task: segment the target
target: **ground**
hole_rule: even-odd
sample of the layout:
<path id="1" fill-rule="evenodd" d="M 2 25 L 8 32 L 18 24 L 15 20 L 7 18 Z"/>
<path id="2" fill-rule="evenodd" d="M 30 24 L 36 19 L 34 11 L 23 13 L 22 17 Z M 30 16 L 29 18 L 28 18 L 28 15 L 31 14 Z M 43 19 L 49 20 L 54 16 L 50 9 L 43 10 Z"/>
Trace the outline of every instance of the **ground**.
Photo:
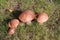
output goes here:
<path id="1" fill-rule="evenodd" d="M 0 0 L 0 40 L 60 40 L 60 0 Z M 49 16 L 49 20 L 42 25 L 41 25 L 37 22 L 35 21 L 37 20 L 32 21 L 32 23 L 28 25 L 24 24 L 20 25 L 19 24 L 17 29 L 16 29 L 14 34 L 10 36 L 9 34 L 8 36 L 8 30 L 9 28 L 7 24 L 10 20 L 14 18 L 18 19 L 18 15 L 25 10 L 28 9 L 32 10 L 37 14 L 40 12 L 46 12 Z"/>

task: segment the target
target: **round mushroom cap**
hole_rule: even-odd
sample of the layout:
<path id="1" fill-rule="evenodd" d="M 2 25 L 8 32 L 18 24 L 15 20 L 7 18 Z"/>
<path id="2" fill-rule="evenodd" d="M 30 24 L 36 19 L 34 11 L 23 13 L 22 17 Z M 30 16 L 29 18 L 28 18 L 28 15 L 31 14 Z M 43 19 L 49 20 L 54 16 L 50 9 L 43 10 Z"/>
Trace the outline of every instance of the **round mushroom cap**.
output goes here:
<path id="1" fill-rule="evenodd" d="M 19 20 L 18 19 L 15 19 L 11 20 L 8 24 L 8 26 L 11 28 L 17 28 L 18 24 L 19 24 Z"/>
<path id="2" fill-rule="evenodd" d="M 20 14 L 19 17 L 20 20 L 25 23 L 32 21 L 35 17 L 35 13 L 33 11 L 29 10 L 26 10 Z"/>
<path id="3" fill-rule="evenodd" d="M 48 20 L 48 14 L 44 13 L 40 13 L 38 16 L 37 21 L 38 22 L 42 24 Z"/>
<path id="4" fill-rule="evenodd" d="M 8 34 L 10 35 L 14 34 L 15 30 L 16 29 L 9 29 Z"/>

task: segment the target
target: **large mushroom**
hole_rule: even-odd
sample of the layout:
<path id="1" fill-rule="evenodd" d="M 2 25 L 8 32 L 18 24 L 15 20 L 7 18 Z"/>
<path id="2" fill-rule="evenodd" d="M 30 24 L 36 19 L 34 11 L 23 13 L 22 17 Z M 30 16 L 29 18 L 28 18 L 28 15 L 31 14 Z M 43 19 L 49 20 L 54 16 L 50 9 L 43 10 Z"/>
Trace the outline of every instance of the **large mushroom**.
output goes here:
<path id="1" fill-rule="evenodd" d="M 11 20 L 8 24 L 9 27 L 14 29 L 17 28 L 18 24 L 19 24 L 19 20 L 18 19 L 15 19 Z"/>
<path id="2" fill-rule="evenodd" d="M 35 17 L 35 13 L 33 11 L 29 10 L 26 10 L 19 15 L 19 19 L 23 22 L 27 24 L 30 24 L 31 22 Z"/>
<path id="3" fill-rule="evenodd" d="M 41 25 L 42 24 L 47 21 L 49 17 L 47 16 L 49 15 L 43 12 L 41 13 L 39 13 L 37 19 L 37 23 L 38 21 Z"/>

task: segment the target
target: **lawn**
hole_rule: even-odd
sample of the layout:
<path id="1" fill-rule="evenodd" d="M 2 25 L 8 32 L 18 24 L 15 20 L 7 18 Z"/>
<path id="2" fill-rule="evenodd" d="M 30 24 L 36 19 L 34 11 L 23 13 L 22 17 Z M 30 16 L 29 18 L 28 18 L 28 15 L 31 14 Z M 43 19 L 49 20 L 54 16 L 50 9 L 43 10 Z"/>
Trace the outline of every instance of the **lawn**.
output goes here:
<path id="1" fill-rule="evenodd" d="M 0 0 L 0 40 L 60 40 L 60 0 Z M 10 20 L 15 18 L 18 19 L 18 15 L 25 10 L 28 9 L 33 10 L 36 14 L 40 12 L 46 12 L 49 16 L 49 20 L 42 25 L 41 25 L 37 22 L 35 21 L 37 20 L 32 21 L 32 23 L 28 25 L 24 23 L 20 25 L 19 24 L 17 29 L 16 29 L 14 34 L 12 35 L 8 35 L 8 30 L 9 28 L 7 24 Z"/>

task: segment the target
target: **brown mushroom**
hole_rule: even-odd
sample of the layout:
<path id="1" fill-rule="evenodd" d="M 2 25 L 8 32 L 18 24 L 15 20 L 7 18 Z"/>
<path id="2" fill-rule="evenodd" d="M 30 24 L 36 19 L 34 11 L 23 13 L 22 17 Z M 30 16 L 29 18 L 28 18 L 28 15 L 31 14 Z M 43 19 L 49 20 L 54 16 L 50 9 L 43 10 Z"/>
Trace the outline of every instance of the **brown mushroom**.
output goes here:
<path id="1" fill-rule="evenodd" d="M 35 13 L 33 11 L 29 10 L 26 10 L 19 15 L 19 19 L 23 22 L 28 24 L 32 22 L 31 21 L 35 18 Z"/>
<path id="2" fill-rule="evenodd" d="M 19 24 L 19 20 L 18 19 L 15 19 L 11 20 L 8 24 L 8 26 L 11 28 L 17 28 L 18 24 Z"/>
<path id="3" fill-rule="evenodd" d="M 37 18 L 37 23 L 38 21 L 41 25 L 42 24 L 47 21 L 49 17 L 47 16 L 49 15 L 43 12 L 39 14 Z"/>
<path id="4" fill-rule="evenodd" d="M 10 28 L 8 32 L 9 36 L 10 35 L 14 34 L 15 30 L 15 29 Z"/>

